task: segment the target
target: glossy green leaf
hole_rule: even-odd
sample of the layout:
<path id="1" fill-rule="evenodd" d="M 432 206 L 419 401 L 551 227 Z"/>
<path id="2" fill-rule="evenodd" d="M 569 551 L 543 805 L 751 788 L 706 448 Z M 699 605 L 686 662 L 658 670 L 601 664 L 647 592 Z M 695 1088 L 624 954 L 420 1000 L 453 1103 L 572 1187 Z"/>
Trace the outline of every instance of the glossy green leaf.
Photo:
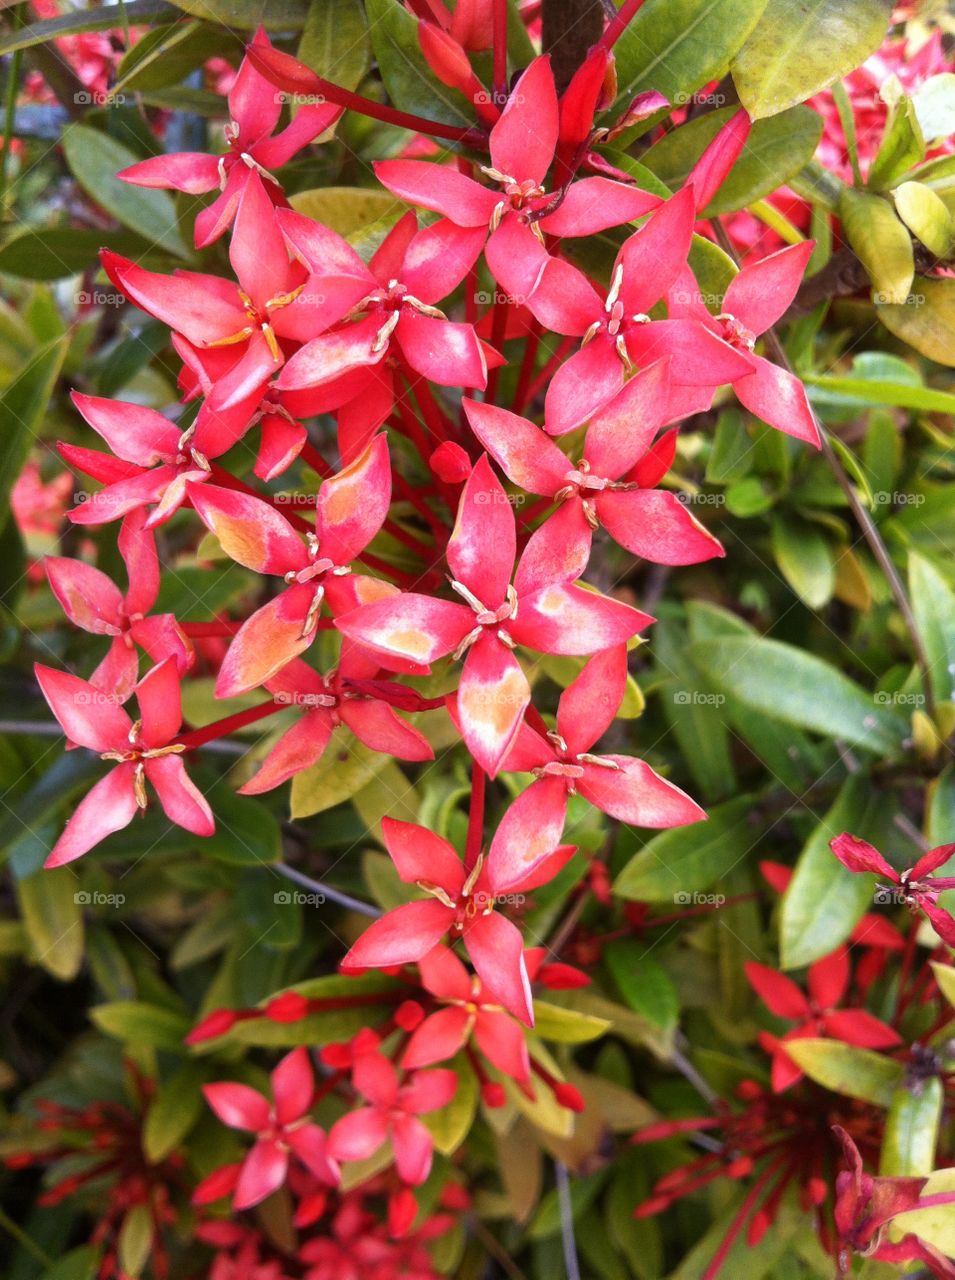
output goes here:
<path id="1" fill-rule="evenodd" d="M 116 81 L 110 92 L 114 99 L 125 92 L 146 91 L 178 84 L 211 57 L 224 57 L 230 55 L 238 62 L 243 52 L 242 42 L 220 26 L 182 20 L 152 28 L 128 50 L 119 64 Z"/>
<path id="2" fill-rule="evenodd" d="M 458 1081 L 456 1093 L 448 1105 L 423 1117 L 424 1122 L 434 1138 L 435 1149 L 443 1155 L 450 1156 L 459 1148 L 473 1127 L 479 1099 L 479 1086 L 474 1071 L 462 1054 L 452 1063 L 441 1063 L 442 1067 L 449 1067 L 457 1072 Z"/>
<path id="3" fill-rule="evenodd" d="M 293 777 L 291 792 L 291 813 L 294 818 L 306 817 L 333 807 L 348 800 L 370 782 L 388 758 L 366 747 L 345 730 L 339 730 L 334 736 L 320 761 Z"/>
<path id="4" fill-rule="evenodd" d="M 62 279 L 96 267 L 104 239 L 103 231 L 53 227 L 42 229 L 28 229 L 8 239 L 0 248 L 0 273 L 16 276 L 23 279 L 48 281 Z M 149 243 L 133 232 L 122 232 L 109 237 L 110 249 L 140 261 L 149 251 Z M 111 293 L 118 295 L 111 285 L 86 289 L 93 301 L 97 292 L 104 297 Z"/>
<path id="5" fill-rule="evenodd" d="M 118 1261 L 124 1275 L 136 1278 L 142 1274 L 152 1250 L 154 1234 L 154 1224 L 151 1206 L 143 1203 L 137 1203 L 127 1210 L 123 1218 L 118 1237 Z"/>
<path id="6" fill-rule="evenodd" d="M 585 1043 L 598 1038 L 613 1028 L 609 1020 L 541 1000 L 534 1000 L 534 1033 L 540 1038 L 551 1041 L 570 1044 Z"/>
<path id="7" fill-rule="evenodd" d="M 777 565 L 791 587 L 807 606 L 813 609 L 821 609 L 832 598 L 835 582 L 835 567 L 833 553 L 829 542 L 818 525 L 787 513 L 779 513 L 771 521 L 771 544 Z"/>
<path id="8" fill-rule="evenodd" d="M 946 139 L 955 132 L 955 74 L 946 72 L 930 77 L 914 88 L 911 95 L 921 130 L 927 142 Z"/>
<path id="9" fill-rule="evenodd" d="M 5 31 L 0 38 L 0 55 L 46 43 L 60 37 L 106 30 L 117 26 L 117 14 L 108 6 L 85 9 L 74 9 L 55 18 L 39 21 Z M 156 21 L 171 20 L 178 16 L 177 8 L 163 0 L 130 0 L 124 6 L 124 15 L 130 26 Z"/>
<path id="10" fill-rule="evenodd" d="M 915 180 L 900 184 L 894 191 L 893 196 L 898 214 L 913 235 L 936 257 L 944 259 L 951 255 L 955 238 L 955 219 L 942 200 L 931 188 Z"/>
<path id="11" fill-rule="evenodd" d="M 92 1246 L 81 1246 L 60 1258 L 48 1269 L 43 1272 L 42 1280 L 95 1280 L 101 1257 L 100 1251 Z"/>
<path id="12" fill-rule="evenodd" d="M 806 1038 L 787 1042 L 787 1052 L 810 1078 L 828 1089 L 882 1107 L 888 1107 L 903 1078 L 905 1069 L 902 1063 L 873 1051 L 850 1045 L 837 1040 Z"/>
<path id="13" fill-rule="evenodd" d="M 0 396 L 0 420 L 3 424 L 3 449 L 0 455 L 0 530 L 5 525 L 10 513 L 10 494 L 31 449 L 35 443 L 66 354 L 68 339 L 62 338 L 41 349 L 29 360 Z"/>
<path id="14" fill-rule="evenodd" d="M 782 899 L 779 930 L 780 959 L 783 969 L 802 968 L 827 955 L 847 938 L 872 901 L 874 877 L 851 872 L 840 863 L 829 848 L 829 840 L 843 831 L 860 832 L 872 799 L 872 784 L 865 775 L 857 774 L 847 780 L 835 801 L 804 846 L 797 861 L 792 879 Z"/>
<path id="15" fill-rule="evenodd" d="M 914 275 L 914 259 L 911 239 L 908 231 L 888 201 L 877 195 L 845 188 L 839 201 L 839 214 L 848 243 L 862 263 L 872 283 L 874 301 L 879 304 L 903 304 L 911 295 Z"/>
<path id="16" fill-rule="evenodd" d="M 167 1080 L 160 1085 L 149 1106 L 143 1129 L 143 1150 L 148 1160 L 158 1162 L 175 1150 L 190 1131 L 202 1111 L 203 1099 L 201 1091 L 202 1075 L 192 1062 L 186 1062 Z"/>
<path id="17" fill-rule="evenodd" d="M 758 839 L 758 829 L 751 824 L 752 802 L 750 797 L 742 797 L 712 808 L 707 821 L 662 832 L 654 836 L 638 851 L 616 879 L 613 890 L 618 896 L 632 900 L 669 903 L 678 909 L 695 903 L 695 898 L 747 855 Z"/>
<path id="18" fill-rule="evenodd" d="M 839 738 L 883 754 L 898 751 L 908 730 L 906 717 L 883 704 L 836 668 L 812 654 L 786 644 L 766 639 L 729 638 L 718 641 L 707 641 L 691 646 L 691 657 L 721 687 L 768 716 L 805 729 Z"/>
<path id="19" fill-rule="evenodd" d="M 115 177 L 118 171 L 138 161 L 141 157 L 104 132 L 83 124 L 73 124 L 64 132 L 62 142 L 67 162 L 73 175 L 88 194 L 122 224 L 142 236 L 150 247 L 164 250 L 182 258 L 192 257 L 178 233 L 174 201 L 167 192 L 132 185 Z"/>
<path id="20" fill-rule="evenodd" d="M 924 158 L 925 145 L 913 103 L 903 93 L 891 106 L 883 137 L 878 151 L 870 166 L 866 184 L 875 191 L 888 186 Z"/>
<path id="21" fill-rule="evenodd" d="M 379 70 L 390 100 L 399 109 L 444 123 L 469 125 L 473 123 L 473 107 L 461 94 L 438 81 L 425 60 L 420 48 L 417 19 L 397 0 L 366 0 L 365 6 L 372 45 Z"/>
<path id="22" fill-rule="evenodd" d="M 942 1082 L 937 1076 L 917 1083 L 910 1087 L 903 1085 L 896 1089 L 889 1107 L 881 1150 L 879 1168 L 879 1175 L 901 1177 L 924 1177 L 933 1172 L 942 1111 Z"/>
<path id="23" fill-rule="evenodd" d="M 955 1258 L 955 1215 L 952 1211 L 952 1203 L 948 1202 L 923 1209 L 919 1209 L 898 1215 L 887 1227 L 887 1234 L 890 1240 L 895 1241 L 910 1233 L 916 1235 L 949 1257 Z M 955 1168 L 947 1167 L 932 1172 L 922 1190 L 921 1196 L 923 1200 L 936 1195 L 955 1192 Z"/>
<path id="24" fill-rule="evenodd" d="M 627 104 L 637 92 L 653 89 L 661 93 L 674 105 L 685 104 L 694 91 L 719 76 L 755 27 L 765 6 L 765 0 L 645 0 L 615 45 L 619 99 Z"/>
<path id="25" fill-rule="evenodd" d="M 917 351 L 945 366 L 955 366 L 955 279 L 929 279 L 920 276 L 914 289 L 902 304 L 878 305 L 879 318 L 888 330 Z"/>
<path id="26" fill-rule="evenodd" d="M 611 941 L 604 949 L 604 960 L 622 997 L 633 1010 L 661 1029 L 671 1030 L 675 1027 L 679 1013 L 679 998 L 675 987 L 668 973 L 653 955 L 649 954 L 648 947 L 635 939 L 624 938 Z"/>
<path id="27" fill-rule="evenodd" d="M 732 63 L 732 74 L 742 103 L 754 118 L 775 114 L 805 100 L 852 71 L 878 47 L 888 28 L 892 7 L 891 0 L 802 0 L 797 8 L 788 0 L 768 0 L 757 25 Z"/>
<path id="28" fill-rule="evenodd" d="M 821 135 L 821 122 L 818 114 L 806 107 L 799 107 L 773 118 L 755 122 L 742 154 L 704 212 L 704 216 L 712 216 L 744 208 L 782 185 L 811 159 Z M 702 153 L 718 131 L 732 116 L 737 108 L 726 108 L 696 118 L 668 133 L 642 156 L 642 163 L 672 190 L 679 188 Z"/>
<path id="29" fill-rule="evenodd" d="M 90 1018 L 97 1027 L 108 1035 L 127 1043 L 139 1046 L 147 1046 L 181 1052 L 183 1048 L 183 1042 L 190 1029 L 190 1021 L 185 1015 L 142 1001 L 118 1001 L 97 1006 L 90 1010 Z"/>
<path id="30" fill-rule="evenodd" d="M 260 24 L 270 30 L 285 31 L 303 29 L 308 11 L 308 0 L 176 0 L 176 7 L 193 16 L 232 29 L 238 28 L 243 31 L 254 31 Z"/>
<path id="31" fill-rule="evenodd" d="M 371 62 L 371 49 L 367 20 L 360 0 L 312 0 L 297 52 L 297 57 L 320 76 L 346 89 L 355 89 L 369 69 Z"/>
<path id="32" fill-rule="evenodd" d="M 909 556 L 909 594 L 918 629 L 928 658 L 930 679 L 935 697 L 940 701 L 951 700 L 955 687 L 955 631 L 952 624 L 955 617 L 955 593 L 940 572 L 924 557 L 914 553 Z"/>
<path id="33" fill-rule="evenodd" d="M 235 1042 L 286 1049 L 300 1044 L 313 1045 L 351 1038 L 362 1028 L 384 1020 L 395 1007 L 395 984 L 378 973 L 353 977 L 332 975 L 303 982 L 287 989 L 311 999 L 328 1000 L 331 1007 L 292 1023 L 274 1022 L 264 1017 L 239 1023 L 225 1036 L 213 1043 Z"/>

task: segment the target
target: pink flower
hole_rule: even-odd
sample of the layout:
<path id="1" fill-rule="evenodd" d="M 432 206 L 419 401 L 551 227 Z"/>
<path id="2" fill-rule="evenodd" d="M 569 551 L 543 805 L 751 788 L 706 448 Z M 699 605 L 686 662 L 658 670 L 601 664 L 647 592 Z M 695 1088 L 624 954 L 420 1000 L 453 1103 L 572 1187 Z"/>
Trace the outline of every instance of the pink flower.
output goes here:
<path id="1" fill-rule="evenodd" d="M 911 868 L 901 872 L 896 871 L 872 845 L 850 833 L 843 833 L 830 842 L 830 847 L 839 861 L 851 871 L 875 873 L 899 888 L 901 899 L 914 911 L 921 911 L 929 920 L 932 926 L 946 944 L 955 948 L 955 921 L 949 912 L 937 905 L 939 893 L 955 888 L 955 877 L 934 877 L 933 872 L 955 855 L 955 844 L 940 845 L 926 852 Z"/>

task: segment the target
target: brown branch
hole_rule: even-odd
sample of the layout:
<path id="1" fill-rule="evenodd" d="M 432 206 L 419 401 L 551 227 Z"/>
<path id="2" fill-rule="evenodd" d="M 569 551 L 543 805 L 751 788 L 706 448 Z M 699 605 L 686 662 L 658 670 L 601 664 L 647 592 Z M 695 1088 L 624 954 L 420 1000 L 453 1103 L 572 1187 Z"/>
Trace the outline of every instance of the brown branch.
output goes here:
<path id="1" fill-rule="evenodd" d="M 542 45 L 544 52 L 550 53 L 558 92 L 562 92 L 586 57 L 590 49 L 600 38 L 604 30 L 605 16 L 602 0 L 542 0 Z"/>

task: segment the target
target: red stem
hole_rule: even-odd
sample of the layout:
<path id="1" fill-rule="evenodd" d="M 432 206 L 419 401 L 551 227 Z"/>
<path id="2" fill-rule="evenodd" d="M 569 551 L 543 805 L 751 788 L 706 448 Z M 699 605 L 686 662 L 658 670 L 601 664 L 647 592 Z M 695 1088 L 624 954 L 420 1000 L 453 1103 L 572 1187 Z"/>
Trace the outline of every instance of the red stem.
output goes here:
<path id="1" fill-rule="evenodd" d="M 507 92 L 507 0 L 494 0 L 493 17 L 493 86 L 495 102 L 500 106 L 506 100 Z"/>
<path id="2" fill-rule="evenodd" d="M 535 361 L 541 338 L 541 327 L 536 318 L 532 318 L 530 332 L 526 340 L 519 376 L 512 403 L 512 411 L 518 414 L 522 413 L 531 379 L 533 375 Z"/>
<path id="3" fill-rule="evenodd" d="M 331 478 L 335 474 L 333 467 L 324 458 L 311 442 L 306 441 L 301 451 L 301 457 L 323 479 Z"/>
<path id="4" fill-rule="evenodd" d="M 537 395 L 547 384 L 570 353 L 577 342 L 576 337 L 567 337 L 559 345 L 540 371 L 532 383 L 526 395 L 526 402 L 532 402 Z"/>
<path id="5" fill-rule="evenodd" d="M 470 873 L 476 863 L 480 852 L 483 838 L 486 782 L 486 774 L 478 764 L 474 763 L 472 771 L 472 786 L 464 864 L 466 873 Z"/>
<path id="6" fill-rule="evenodd" d="M 215 621 L 211 622 L 180 622 L 179 626 L 186 636 L 192 639 L 217 638 L 226 638 L 234 636 L 243 625 L 242 621 Z"/>
<path id="7" fill-rule="evenodd" d="M 625 2 L 611 20 L 595 48 L 611 49 L 623 33 L 631 20 L 642 6 L 645 0 L 625 0 Z"/>
<path id="8" fill-rule="evenodd" d="M 287 703 L 271 700 L 214 722 L 209 725 L 178 735 L 172 742 L 181 744 L 192 750 L 214 740 L 227 735 L 285 708 Z"/>

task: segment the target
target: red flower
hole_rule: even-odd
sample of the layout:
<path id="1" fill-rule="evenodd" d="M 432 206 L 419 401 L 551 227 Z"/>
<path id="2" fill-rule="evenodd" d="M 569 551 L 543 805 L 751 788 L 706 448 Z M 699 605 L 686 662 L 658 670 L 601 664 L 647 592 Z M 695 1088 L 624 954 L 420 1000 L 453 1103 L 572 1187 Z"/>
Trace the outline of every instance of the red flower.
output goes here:
<path id="1" fill-rule="evenodd" d="M 262 499 L 216 486 L 189 487 L 189 496 L 198 514 L 231 558 L 255 572 L 283 577 L 288 587 L 247 619 L 233 641 L 217 678 L 216 692 L 219 697 L 234 696 L 265 683 L 313 642 L 323 599 L 335 614 L 352 609 L 363 600 L 389 592 L 386 584 L 351 573 L 350 564 L 378 532 L 386 518 L 391 492 L 391 476 L 386 438 L 380 435 L 352 465 L 322 484 L 317 498 L 315 531 L 304 540 L 288 520 Z"/>
<path id="2" fill-rule="evenodd" d="M 914 911 L 921 911 L 929 920 L 936 932 L 948 946 L 955 947 L 955 922 L 949 912 L 937 905 L 940 892 L 955 888 L 955 877 L 938 877 L 931 874 L 955 855 L 955 844 L 944 844 L 929 850 L 910 868 L 900 873 L 894 869 L 872 845 L 850 833 L 843 833 L 830 842 L 830 848 L 841 863 L 853 872 L 873 872 L 899 887 L 901 900 Z"/>
<path id="3" fill-rule="evenodd" d="M 229 1166 L 217 1171 L 201 1183 L 194 1194 L 194 1203 L 203 1204 L 234 1191 L 233 1207 L 238 1210 L 250 1208 L 276 1191 L 285 1182 L 291 1158 L 295 1158 L 324 1185 L 335 1186 L 339 1180 L 339 1172 L 333 1155 L 327 1147 L 324 1130 L 308 1118 L 314 1092 L 314 1079 L 306 1048 L 298 1047 L 282 1059 L 271 1075 L 273 1102 L 257 1091 L 243 1084 L 232 1082 L 219 1082 L 203 1086 L 206 1100 L 219 1119 L 229 1127 L 256 1133 L 256 1142 L 240 1165 Z"/>
<path id="4" fill-rule="evenodd" d="M 145 525 L 145 513 L 141 509 L 125 516 L 118 541 L 130 585 L 125 595 L 104 572 L 82 561 L 47 555 L 44 564 L 50 586 L 71 622 L 89 633 L 112 636 L 110 649 L 90 678 L 91 685 L 117 695 L 119 701 L 126 701 L 136 683 L 139 666 L 137 644 L 157 663 L 174 656 L 181 676 L 194 662 L 194 650 L 172 614 L 148 615 L 159 593 L 160 577 L 154 535 Z"/>
<path id="5" fill-rule="evenodd" d="M 116 767 L 95 785 L 77 807 L 44 865 L 53 868 L 78 858 L 111 833 L 122 829 L 147 805 L 146 780 L 152 785 L 169 820 L 197 835 L 208 836 L 214 832 L 214 820 L 209 805 L 187 775 L 180 755 L 186 748 L 174 741 L 182 722 L 180 682 L 173 657 L 151 669 L 135 687 L 141 718 L 134 723 L 115 697 L 73 675 L 36 664 L 34 669 L 42 692 L 70 742 L 99 753 L 102 759 L 117 762 Z"/>
<path id="6" fill-rule="evenodd" d="M 430 1171 L 433 1153 L 433 1137 L 418 1116 L 447 1106 L 457 1090 L 457 1076 L 452 1070 L 440 1069 L 413 1073 L 401 1084 L 394 1064 L 380 1053 L 367 1053 L 356 1059 L 351 1079 L 356 1090 L 370 1104 L 342 1116 L 332 1127 L 327 1141 L 330 1157 L 341 1162 L 363 1160 L 373 1155 L 389 1138 L 392 1144 L 398 1175 L 408 1185 L 415 1186 L 425 1182 Z"/>
<path id="7" fill-rule="evenodd" d="M 689 564 L 725 554 L 719 542 L 696 520 L 675 493 L 640 486 L 630 475 L 648 452 L 666 416 L 670 382 L 668 361 L 657 362 L 633 378 L 591 418 L 579 463 L 575 466 L 537 426 L 505 409 L 465 400 L 464 407 L 472 429 L 510 479 L 528 492 L 548 497 L 560 505 L 550 519 L 559 525 L 559 533 L 552 531 L 552 541 L 562 544 L 567 562 L 578 562 L 582 571 L 589 558 L 593 531 L 603 525 L 614 539 L 634 555 L 669 565 Z"/>
<path id="8" fill-rule="evenodd" d="M 747 360 L 750 368 L 729 379 L 739 400 L 752 413 L 780 431 L 820 447 L 818 429 L 802 383 L 792 374 L 753 352 L 757 338 L 776 323 L 788 308 L 802 279 L 815 242 L 807 241 L 786 247 L 764 259 L 744 265 L 731 282 L 724 297 L 720 314 L 715 316 L 708 310 L 688 268 L 668 293 L 669 315 L 686 320 L 695 319 L 724 345 Z"/>
<path id="9" fill-rule="evenodd" d="M 481 854 L 472 868 L 467 870 L 450 843 L 424 828 L 385 817 L 381 823 L 385 844 L 403 882 L 418 885 L 430 898 L 400 906 L 372 924 L 347 954 L 341 964 L 343 972 L 420 962 L 448 932 L 463 939 L 485 991 L 523 1022 L 533 1025 L 531 998 L 520 931 L 496 909 L 498 897 L 523 893 L 551 879 L 575 850 L 559 844 L 564 817 L 530 788 L 510 806 L 499 825 L 486 858 Z"/>
<path id="10" fill-rule="evenodd" d="M 219 188 L 222 194 L 196 216 L 195 246 L 202 249 L 218 238 L 233 221 L 249 178 L 253 172 L 265 180 L 264 189 L 274 204 L 285 204 L 282 188 L 270 171 L 288 162 L 292 156 L 329 127 L 341 115 L 341 108 L 333 104 L 319 103 L 301 105 L 286 129 L 272 137 L 282 111 L 282 95 L 259 73 L 246 56 L 228 94 L 230 119 L 224 131 L 229 150 L 222 156 L 200 153 L 163 154 L 135 164 L 117 174 L 125 181 L 142 187 L 175 189 L 195 196 Z M 251 44 L 255 47 L 272 47 L 263 28 L 258 29 Z"/>
<path id="11" fill-rule="evenodd" d="M 583 569 L 578 559 L 566 560 L 564 544 L 552 526 L 538 531 L 526 547 L 511 585 L 516 548 L 516 524 L 509 500 L 484 455 L 474 468 L 462 494 L 454 531 L 446 549 L 454 589 L 467 603 L 458 604 L 411 592 L 372 603 L 336 619 L 342 633 L 384 655 L 426 664 L 448 654 L 467 655 L 456 696 L 463 737 L 474 759 L 493 777 L 514 740 L 530 698 L 528 681 L 512 650 L 518 645 L 553 654 L 588 654 L 625 641 L 651 620 L 644 613 L 570 583 Z"/>
<path id="12" fill-rule="evenodd" d="M 442 946 L 437 946 L 418 961 L 422 986 L 447 1007 L 428 1015 L 415 1029 L 402 1057 L 401 1064 L 406 1069 L 425 1067 L 454 1057 L 473 1037 L 484 1056 L 505 1076 L 520 1082 L 530 1080 L 530 1063 L 523 1030 L 483 989 L 480 977 L 470 974 L 453 952 Z"/>
<path id="13" fill-rule="evenodd" d="M 523 722 L 515 742 L 502 767 L 509 772 L 532 772 L 538 779 L 527 791 L 538 796 L 542 808 L 564 815 L 567 795 L 578 794 L 610 816 L 634 826 L 666 828 L 705 820 L 706 813 L 678 787 L 656 774 L 645 762 L 628 756 L 593 754 L 590 749 L 613 721 L 625 691 L 627 672 L 626 647 L 617 645 L 593 656 L 563 693 L 558 704 L 556 729 L 544 736 Z"/>
<path id="14" fill-rule="evenodd" d="M 746 961 L 744 968 L 750 983 L 770 1011 L 779 1018 L 797 1021 L 798 1025 L 779 1039 L 767 1033 L 760 1034 L 761 1044 L 773 1055 L 772 1074 L 773 1087 L 777 1092 L 786 1089 L 802 1077 L 802 1071 L 785 1051 L 786 1042 L 795 1039 L 818 1036 L 835 1038 L 849 1044 L 872 1048 L 882 1048 L 901 1043 L 901 1038 L 895 1030 L 863 1009 L 838 1009 L 847 992 L 850 974 L 848 951 L 842 946 L 811 966 L 808 972 L 809 997 L 788 977 L 758 963 Z"/>

